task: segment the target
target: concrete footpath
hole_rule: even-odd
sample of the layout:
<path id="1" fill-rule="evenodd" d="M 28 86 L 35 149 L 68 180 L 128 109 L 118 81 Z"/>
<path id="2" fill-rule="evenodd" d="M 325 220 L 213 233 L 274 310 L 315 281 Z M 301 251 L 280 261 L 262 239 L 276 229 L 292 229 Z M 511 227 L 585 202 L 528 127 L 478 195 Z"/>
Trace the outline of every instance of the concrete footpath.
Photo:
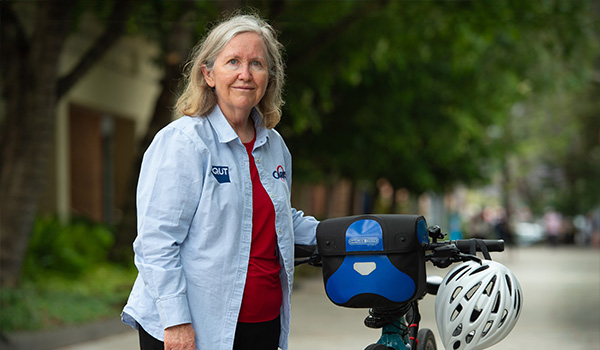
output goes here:
<path id="1" fill-rule="evenodd" d="M 566 247 L 554 248 L 536 247 L 513 249 L 492 255 L 493 259 L 502 262 L 512 270 L 520 281 L 524 295 L 523 311 L 519 321 L 512 333 L 502 342 L 489 349 L 496 350 L 538 349 L 549 350 L 600 350 L 600 250 Z M 362 349 L 379 338 L 380 331 L 366 328 L 362 322 L 368 311 L 362 309 L 348 309 L 335 306 L 326 297 L 320 277 L 302 279 L 297 284 L 292 297 L 293 308 L 292 329 L 290 337 L 290 350 L 301 350 Z M 103 323 L 78 327 L 73 329 L 33 335 L 21 334 L 12 336 L 13 347 L 2 346 L 1 349 L 21 349 L 98 350 L 102 349 L 121 350 L 138 349 L 137 333 L 115 320 L 110 320 Z M 421 327 L 431 328 L 438 339 L 438 349 L 443 349 L 435 324 L 433 296 L 427 296 L 420 304 L 422 316 Z M 428 273 L 443 276 L 449 270 L 438 270 L 428 263 Z"/>

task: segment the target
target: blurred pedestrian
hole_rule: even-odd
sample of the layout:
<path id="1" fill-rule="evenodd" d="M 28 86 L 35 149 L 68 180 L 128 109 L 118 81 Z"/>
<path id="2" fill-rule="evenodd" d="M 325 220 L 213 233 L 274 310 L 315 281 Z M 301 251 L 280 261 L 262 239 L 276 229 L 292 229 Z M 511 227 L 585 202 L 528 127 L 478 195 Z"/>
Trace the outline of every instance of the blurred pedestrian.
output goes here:
<path id="1" fill-rule="evenodd" d="M 496 232 L 497 238 L 504 240 L 506 246 L 511 247 L 515 245 L 513 232 L 508 221 L 505 213 L 501 213 L 497 219 L 494 227 Z"/>
<path id="2" fill-rule="evenodd" d="M 468 233 L 470 238 L 487 239 L 491 238 L 491 230 L 492 230 L 491 226 L 486 219 L 485 210 L 483 210 L 476 215 L 472 217 L 467 228 Z"/>
<path id="3" fill-rule="evenodd" d="M 548 209 L 544 215 L 544 225 L 546 237 L 548 242 L 550 246 L 554 247 L 558 246 L 562 229 L 562 215 L 553 209 Z"/>
<path id="4" fill-rule="evenodd" d="M 187 67 L 187 85 L 176 106 L 181 117 L 158 132 L 144 156 L 137 193 L 138 235 L 134 243 L 135 261 L 139 274 L 122 315 L 124 321 L 140 331 L 140 349 L 263 349 L 268 350 L 287 349 L 290 319 L 290 298 L 294 268 L 294 243 L 315 244 L 317 220 L 291 208 L 291 156 L 282 138 L 273 128 L 280 120 L 282 100 L 283 70 L 281 47 L 271 26 L 256 15 L 235 15 L 214 27 L 200 43 Z"/>
<path id="5" fill-rule="evenodd" d="M 456 240 L 461 239 L 463 238 L 462 229 L 462 222 L 460 214 L 456 212 L 450 214 L 449 223 L 449 229 L 450 237 L 448 237 L 452 240 Z"/>

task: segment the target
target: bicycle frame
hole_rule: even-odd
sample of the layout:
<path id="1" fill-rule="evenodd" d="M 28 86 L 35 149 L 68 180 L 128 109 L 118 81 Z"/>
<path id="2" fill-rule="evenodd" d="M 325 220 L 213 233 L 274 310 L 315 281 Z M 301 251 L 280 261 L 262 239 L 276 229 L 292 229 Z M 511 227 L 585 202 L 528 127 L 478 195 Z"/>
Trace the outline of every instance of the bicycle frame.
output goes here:
<path id="1" fill-rule="evenodd" d="M 417 336 L 421 316 L 418 309 L 418 301 L 414 301 L 409 304 L 408 308 L 404 308 L 398 315 L 394 316 L 392 320 L 383 324 L 380 338 L 373 346 L 378 344 L 394 350 L 408 350 L 416 348 L 417 342 Z M 370 312 L 371 318 L 376 312 L 371 310 Z M 376 326 L 370 326 L 373 328 L 380 328 Z M 365 320 L 365 324 L 370 327 L 367 323 Z"/>
<path id="2" fill-rule="evenodd" d="M 382 329 L 382 334 L 376 344 L 380 344 L 394 349 L 395 350 L 407 350 L 407 343 L 410 347 L 409 340 L 409 326 L 407 324 L 405 316 L 401 316 L 401 317 L 391 323 L 385 325 Z"/>

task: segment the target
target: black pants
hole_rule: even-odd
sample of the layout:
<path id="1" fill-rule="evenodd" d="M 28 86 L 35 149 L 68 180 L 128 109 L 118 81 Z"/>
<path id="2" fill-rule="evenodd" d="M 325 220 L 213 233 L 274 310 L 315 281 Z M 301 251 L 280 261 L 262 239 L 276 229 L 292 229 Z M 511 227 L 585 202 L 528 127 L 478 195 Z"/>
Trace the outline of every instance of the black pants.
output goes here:
<path id="1" fill-rule="evenodd" d="M 155 338 L 146 332 L 142 327 L 138 325 L 139 333 L 140 350 L 164 350 L 164 342 L 161 341 Z"/>
<path id="2" fill-rule="evenodd" d="M 235 335 L 233 350 L 277 350 L 280 333 L 280 317 L 277 317 L 275 320 L 257 323 L 246 323 L 238 322 Z M 164 343 L 148 334 L 140 325 L 139 328 L 140 350 L 164 350 Z"/>
<path id="3" fill-rule="evenodd" d="M 235 335 L 233 350 L 277 350 L 280 333 L 280 316 L 271 321 L 256 323 L 246 323 L 238 322 Z"/>

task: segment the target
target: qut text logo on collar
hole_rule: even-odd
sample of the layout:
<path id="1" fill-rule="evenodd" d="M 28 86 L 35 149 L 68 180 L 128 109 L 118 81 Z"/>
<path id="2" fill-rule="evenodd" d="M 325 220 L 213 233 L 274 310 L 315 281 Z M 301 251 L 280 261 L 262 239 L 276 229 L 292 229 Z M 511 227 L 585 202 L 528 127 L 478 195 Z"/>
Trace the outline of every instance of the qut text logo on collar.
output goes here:
<path id="1" fill-rule="evenodd" d="M 278 165 L 276 169 L 273 173 L 273 177 L 276 179 L 280 179 L 283 181 L 287 180 L 286 179 L 286 174 L 284 169 L 283 166 L 279 165 Z"/>

